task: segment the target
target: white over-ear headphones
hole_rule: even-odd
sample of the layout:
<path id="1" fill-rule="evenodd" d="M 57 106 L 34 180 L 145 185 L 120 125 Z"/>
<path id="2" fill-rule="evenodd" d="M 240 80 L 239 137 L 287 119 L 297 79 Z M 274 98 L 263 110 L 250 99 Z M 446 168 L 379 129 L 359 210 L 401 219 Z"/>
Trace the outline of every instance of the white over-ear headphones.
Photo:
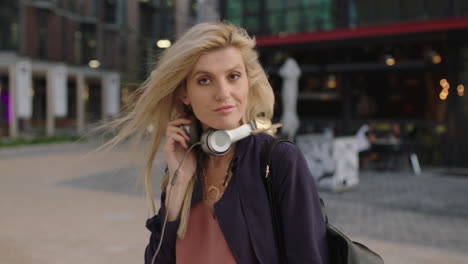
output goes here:
<path id="1" fill-rule="evenodd" d="M 220 156 L 226 154 L 234 143 L 250 135 L 253 131 L 257 129 L 256 122 L 252 121 L 239 127 L 231 130 L 210 130 L 206 131 L 201 135 L 200 139 L 201 147 L 204 152 L 208 154 Z M 196 132 L 197 128 L 193 125 L 183 125 L 182 127 L 187 133 L 191 139 L 189 144 L 193 144 L 197 142 L 197 134 Z M 194 124 L 197 120 L 192 120 Z"/>
<path id="2" fill-rule="evenodd" d="M 256 122 L 252 121 L 239 127 L 231 130 L 210 130 L 203 133 L 200 139 L 201 143 L 201 147 L 204 152 L 212 155 L 216 155 L 220 156 L 226 154 L 231 148 L 232 144 L 250 135 L 252 131 L 256 130 Z"/>

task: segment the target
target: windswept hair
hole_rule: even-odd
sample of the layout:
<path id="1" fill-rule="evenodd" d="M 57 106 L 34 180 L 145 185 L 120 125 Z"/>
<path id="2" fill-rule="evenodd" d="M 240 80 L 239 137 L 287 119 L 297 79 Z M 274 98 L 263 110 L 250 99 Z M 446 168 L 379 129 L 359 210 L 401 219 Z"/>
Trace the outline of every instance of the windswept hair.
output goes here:
<path id="1" fill-rule="evenodd" d="M 161 140 L 165 133 L 168 122 L 181 114 L 184 107 L 178 96 L 176 91 L 181 88 L 185 88 L 186 79 L 198 60 L 202 55 L 214 50 L 230 47 L 236 47 L 241 53 L 246 69 L 249 87 L 247 110 L 242 118 L 243 124 L 262 114 L 267 120 L 271 120 L 273 113 L 274 95 L 265 73 L 258 60 L 258 55 L 255 49 L 255 39 L 250 37 L 245 30 L 227 23 L 201 23 L 192 27 L 184 34 L 169 48 L 163 52 L 147 80 L 136 90 L 134 95 L 136 99 L 120 116 L 106 125 L 109 129 L 118 133 L 104 146 L 111 147 L 128 138 L 133 138 L 140 141 L 149 136 L 150 146 L 144 172 L 146 193 L 152 214 L 156 213 L 151 186 L 151 176 L 152 166 L 157 152 L 160 146 Z M 186 230 L 191 203 L 195 177 L 193 177 L 184 199 L 181 215 L 181 221 L 178 231 L 178 237 L 183 238 Z M 169 176 L 166 172 L 161 186 L 163 193 L 168 182 Z"/>

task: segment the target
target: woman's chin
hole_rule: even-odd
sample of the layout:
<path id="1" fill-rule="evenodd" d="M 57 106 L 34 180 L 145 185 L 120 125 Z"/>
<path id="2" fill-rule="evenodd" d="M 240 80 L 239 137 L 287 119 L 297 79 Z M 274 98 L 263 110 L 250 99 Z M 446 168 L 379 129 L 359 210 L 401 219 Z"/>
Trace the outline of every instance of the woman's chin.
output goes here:
<path id="1" fill-rule="evenodd" d="M 217 122 L 211 122 L 207 124 L 204 124 L 204 128 L 210 129 L 223 130 L 229 130 L 234 129 L 242 125 L 241 120 L 217 120 Z"/>

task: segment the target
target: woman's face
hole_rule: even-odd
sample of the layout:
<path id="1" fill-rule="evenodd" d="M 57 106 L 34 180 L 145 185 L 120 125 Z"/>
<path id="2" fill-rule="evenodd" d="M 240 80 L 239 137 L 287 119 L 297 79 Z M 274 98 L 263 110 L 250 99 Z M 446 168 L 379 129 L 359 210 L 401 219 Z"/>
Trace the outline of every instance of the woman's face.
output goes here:
<path id="1" fill-rule="evenodd" d="M 241 53 L 236 47 L 229 47 L 209 52 L 201 56 L 188 76 L 186 84 L 186 89 L 181 99 L 183 103 L 191 106 L 195 115 L 201 122 L 204 129 L 208 128 L 221 129 L 232 129 L 238 127 L 246 110 L 248 94 L 248 81 L 244 63 Z"/>

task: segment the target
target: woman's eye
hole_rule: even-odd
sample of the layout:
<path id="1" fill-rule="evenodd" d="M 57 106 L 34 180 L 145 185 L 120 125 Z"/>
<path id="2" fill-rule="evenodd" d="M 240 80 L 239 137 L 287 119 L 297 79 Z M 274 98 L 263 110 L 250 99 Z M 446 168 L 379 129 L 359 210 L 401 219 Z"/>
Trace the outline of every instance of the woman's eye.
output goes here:
<path id="1" fill-rule="evenodd" d="M 236 80 L 236 79 L 240 78 L 240 74 L 236 73 L 234 73 L 230 75 L 230 77 L 232 80 Z"/>
<path id="2" fill-rule="evenodd" d="M 210 82 L 209 78 L 202 78 L 198 80 L 198 84 L 203 85 L 209 84 Z"/>

